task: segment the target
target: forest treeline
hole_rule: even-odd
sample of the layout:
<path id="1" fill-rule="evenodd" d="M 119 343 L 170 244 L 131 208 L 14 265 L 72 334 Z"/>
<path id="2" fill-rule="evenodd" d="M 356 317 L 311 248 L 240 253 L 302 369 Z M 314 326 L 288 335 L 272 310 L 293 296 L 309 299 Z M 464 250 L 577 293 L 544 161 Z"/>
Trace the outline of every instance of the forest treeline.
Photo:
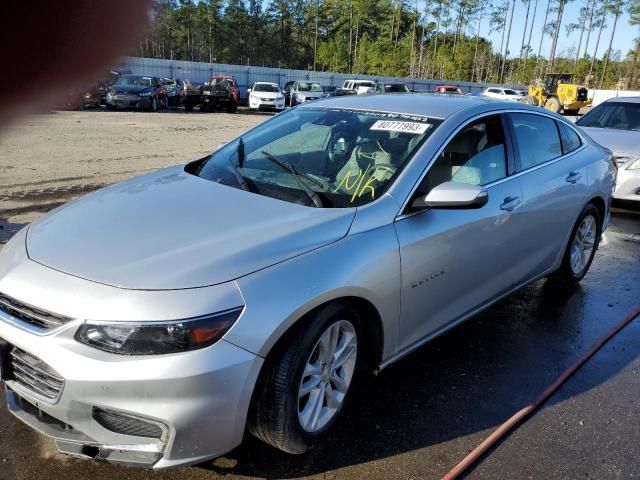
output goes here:
<path id="1" fill-rule="evenodd" d="M 576 81 L 592 87 L 640 89 L 640 0 L 430 0 L 418 2 L 410 0 L 156 0 L 151 13 L 151 26 L 141 38 L 134 54 L 145 57 L 392 76 L 405 76 L 453 81 L 476 81 L 526 85 L 551 71 L 574 72 Z M 612 46 L 624 12 L 628 14 L 628 22 L 638 30 L 637 38 L 628 38 L 629 48 L 625 51 L 613 50 Z M 571 1 L 581 3 L 578 18 L 565 14 L 566 4 Z M 521 38 L 511 38 L 515 23 L 525 24 Z M 488 30 L 501 40 L 493 43 L 479 33 Z M 525 5 L 514 14 L 517 1 Z M 560 45 L 578 45 L 567 49 Z"/>

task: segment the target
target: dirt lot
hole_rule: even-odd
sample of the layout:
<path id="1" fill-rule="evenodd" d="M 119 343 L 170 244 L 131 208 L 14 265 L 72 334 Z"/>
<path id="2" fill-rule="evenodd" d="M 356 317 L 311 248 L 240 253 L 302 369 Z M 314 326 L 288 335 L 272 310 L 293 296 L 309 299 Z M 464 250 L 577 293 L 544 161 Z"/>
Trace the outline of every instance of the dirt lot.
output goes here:
<path id="1" fill-rule="evenodd" d="M 283 454 L 247 436 L 242 446 L 216 460 L 197 466 L 158 473 L 69 458 L 56 453 L 51 442 L 10 416 L 0 394 L 0 480 L 90 479 L 94 480 L 290 478 L 339 479 L 438 479 L 503 421 L 534 398 L 599 337 L 640 303 L 640 213 L 617 211 L 589 273 L 577 289 L 561 291 L 543 279 L 532 284 L 432 342 L 365 382 L 357 391 L 328 442 L 300 457 Z M 212 150 L 219 142 L 268 117 L 264 115 L 207 113 L 55 112 L 28 116 L 0 136 L 0 243 L 10 237 L 21 225 L 79 194 L 140 173 L 189 160 Z M 481 479 L 636 479 L 640 470 L 640 406 L 640 318 L 607 345 L 536 413 L 488 454 L 466 478 Z"/>
<path id="2" fill-rule="evenodd" d="M 31 221 L 40 214 L 84 192 L 143 173 L 197 158 L 211 151 L 222 141 L 229 140 L 244 130 L 268 118 L 270 114 L 189 113 L 174 111 L 158 113 L 89 111 L 58 111 L 26 116 L 8 129 L 0 132 L 0 227 L 0 244 L 21 225 Z"/>

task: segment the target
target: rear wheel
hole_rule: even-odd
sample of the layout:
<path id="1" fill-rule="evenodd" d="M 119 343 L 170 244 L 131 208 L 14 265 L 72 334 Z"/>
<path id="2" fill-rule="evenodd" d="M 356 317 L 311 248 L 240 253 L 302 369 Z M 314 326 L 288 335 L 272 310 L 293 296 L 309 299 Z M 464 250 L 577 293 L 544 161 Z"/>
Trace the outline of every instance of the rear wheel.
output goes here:
<path id="1" fill-rule="evenodd" d="M 553 111 L 551 112 L 557 113 L 561 110 L 561 106 L 559 101 L 557 98 L 553 97 L 549 97 L 546 101 L 544 107 L 548 110 Z"/>
<path id="2" fill-rule="evenodd" d="M 563 258 L 562 266 L 549 278 L 567 284 L 574 284 L 580 281 L 586 274 L 590 267 L 598 247 L 601 233 L 601 223 L 599 211 L 593 204 L 588 204 L 583 209 L 574 227 Z"/>
<path id="3" fill-rule="evenodd" d="M 522 103 L 530 105 L 538 106 L 538 103 L 536 97 L 530 95 L 523 98 Z"/>
<path id="4" fill-rule="evenodd" d="M 190 112 L 192 112 L 194 108 L 193 104 L 189 103 L 185 103 L 185 111 Z"/>
<path id="5" fill-rule="evenodd" d="M 311 320 L 289 337 L 288 341 L 268 363 L 255 391 L 248 423 L 248 430 L 259 439 L 285 452 L 296 454 L 304 453 L 321 440 L 337 419 L 347 397 L 361 363 L 362 351 L 358 344 L 359 317 L 353 309 L 335 305 L 331 305 L 317 313 Z"/>

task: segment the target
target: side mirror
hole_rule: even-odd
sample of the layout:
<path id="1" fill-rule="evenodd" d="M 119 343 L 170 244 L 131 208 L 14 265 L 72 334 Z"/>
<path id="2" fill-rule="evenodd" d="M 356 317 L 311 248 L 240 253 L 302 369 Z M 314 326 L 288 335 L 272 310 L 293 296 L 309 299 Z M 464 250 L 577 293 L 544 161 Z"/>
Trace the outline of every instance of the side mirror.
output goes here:
<path id="1" fill-rule="evenodd" d="M 252 89 L 250 88 L 246 90 L 248 91 L 246 92 L 251 93 L 252 91 Z"/>
<path id="2" fill-rule="evenodd" d="M 422 194 L 417 196 L 411 201 L 411 209 L 473 209 L 480 208 L 488 202 L 488 192 L 484 187 L 475 185 L 449 181 L 441 184 L 435 187 L 426 195 Z"/>

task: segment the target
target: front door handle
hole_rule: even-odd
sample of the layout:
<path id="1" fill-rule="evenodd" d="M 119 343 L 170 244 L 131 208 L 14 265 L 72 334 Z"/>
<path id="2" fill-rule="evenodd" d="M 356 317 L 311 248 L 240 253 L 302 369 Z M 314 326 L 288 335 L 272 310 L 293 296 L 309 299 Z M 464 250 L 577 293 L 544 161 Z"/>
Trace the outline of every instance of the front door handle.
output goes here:
<path id="1" fill-rule="evenodd" d="M 572 171 L 574 172 L 570 172 L 570 173 L 566 179 L 567 182 L 570 183 L 574 184 L 580 180 L 582 176 L 580 172 Z"/>
<path id="2" fill-rule="evenodd" d="M 509 196 L 504 199 L 504 200 L 502 204 L 500 205 L 500 209 L 510 212 L 511 212 L 521 204 L 521 201 L 519 197 L 515 196 Z"/>

